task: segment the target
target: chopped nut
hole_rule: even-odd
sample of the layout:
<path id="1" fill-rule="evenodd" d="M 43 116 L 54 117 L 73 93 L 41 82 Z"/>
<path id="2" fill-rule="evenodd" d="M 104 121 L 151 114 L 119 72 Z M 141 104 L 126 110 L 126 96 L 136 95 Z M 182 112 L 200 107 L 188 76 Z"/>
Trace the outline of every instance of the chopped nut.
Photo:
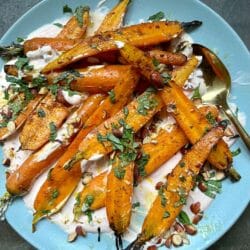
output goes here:
<path id="1" fill-rule="evenodd" d="M 149 250 L 157 250 L 157 247 L 154 245 L 150 246 L 146 249 Z"/>
<path id="2" fill-rule="evenodd" d="M 160 181 L 161 182 L 156 183 L 155 189 L 157 190 L 161 190 L 160 189 L 164 184 L 164 183 Z"/>
<path id="3" fill-rule="evenodd" d="M 11 160 L 9 158 L 5 158 L 2 163 L 4 166 L 10 166 Z"/>
<path id="4" fill-rule="evenodd" d="M 172 236 L 170 236 L 170 238 L 169 236 L 165 242 L 165 246 L 168 248 L 170 248 L 172 244 Z"/>
<path id="5" fill-rule="evenodd" d="M 203 182 L 199 182 L 198 187 L 202 192 L 206 192 L 207 191 L 207 187 L 205 183 Z"/>
<path id="6" fill-rule="evenodd" d="M 180 223 L 176 222 L 175 221 L 174 227 L 175 231 L 177 231 L 179 233 L 184 232 L 185 229 L 184 228 Z"/>
<path id="7" fill-rule="evenodd" d="M 177 247 L 182 245 L 183 244 L 183 240 L 181 236 L 178 234 L 174 234 L 172 237 L 172 241 L 173 245 Z"/>
<path id="8" fill-rule="evenodd" d="M 68 237 L 67 241 L 69 242 L 73 242 L 77 239 L 77 235 L 78 236 L 76 232 L 75 231 L 71 233 L 68 235 Z"/>
<path id="9" fill-rule="evenodd" d="M 200 202 L 196 202 L 196 203 L 191 204 L 190 209 L 192 212 L 192 213 L 197 214 L 200 212 L 200 208 L 201 204 Z"/>
<path id="10" fill-rule="evenodd" d="M 60 88 L 57 93 L 56 100 L 61 103 L 65 105 L 69 105 L 69 104 L 65 98 L 63 92 L 62 88 L 61 90 Z"/>
<path id="11" fill-rule="evenodd" d="M 224 172 L 222 171 L 216 171 L 215 178 L 217 181 L 223 180 L 226 176 Z"/>
<path id="12" fill-rule="evenodd" d="M 120 129 L 117 129 L 113 128 L 112 131 L 113 135 L 117 137 L 118 138 L 122 138 L 123 133 L 122 132 Z"/>
<path id="13" fill-rule="evenodd" d="M 195 235 L 197 232 L 197 230 L 195 226 L 190 224 L 191 225 L 186 225 L 188 224 L 184 225 L 186 233 L 190 235 Z"/>
<path id="14" fill-rule="evenodd" d="M 77 226 L 75 229 L 76 234 L 79 236 L 86 236 L 86 232 L 83 228 L 82 226 Z"/>
<path id="15" fill-rule="evenodd" d="M 199 222 L 203 217 L 203 213 L 198 213 L 198 214 L 194 216 L 193 221 L 192 219 L 193 224 L 197 225 Z"/>
<path id="16" fill-rule="evenodd" d="M 93 178 L 93 174 L 89 172 L 85 172 L 83 175 L 82 179 L 82 183 L 85 185 L 89 183 L 92 179 Z"/>
<path id="17" fill-rule="evenodd" d="M 8 131 L 12 133 L 13 132 L 15 131 L 16 126 L 14 121 L 9 121 L 7 125 L 7 127 Z"/>
<path id="18" fill-rule="evenodd" d="M 42 87 L 39 91 L 39 94 L 43 95 L 48 93 L 48 89 L 46 87 Z"/>
<path id="19" fill-rule="evenodd" d="M 159 238 L 156 243 L 157 244 L 161 244 L 162 240 L 163 239 Z"/>

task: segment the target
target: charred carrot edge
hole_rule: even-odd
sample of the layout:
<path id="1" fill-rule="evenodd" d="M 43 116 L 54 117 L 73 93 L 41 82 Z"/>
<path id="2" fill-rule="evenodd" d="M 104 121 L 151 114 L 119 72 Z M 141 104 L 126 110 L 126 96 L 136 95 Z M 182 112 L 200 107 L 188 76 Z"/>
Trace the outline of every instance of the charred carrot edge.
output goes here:
<path id="1" fill-rule="evenodd" d="M 115 174 L 115 170 L 120 163 L 118 156 L 114 160 L 111 171 L 108 175 L 107 180 L 106 205 L 106 211 L 109 223 L 111 228 L 115 233 L 116 237 L 119 237 L 128 227 L 130 223 L 132 208 L 132 204 L 131 199 L 132 201 L 133 187 L 133 180 L 134 162 L 131 163 L 125 167 L 125 171 L 124 178 L 120 179 Z"/>
<path id="2" fill-rule="evenodd" d="M 172 107 L 173 114 L 177 122 L 184 132 L 192 144 L 196 143 L 203 135 L 212 126 L 201 114 L 195 106 L 192 101 L 187 98 L 180 87 L 172 81 L 169 83 L 170 87 L 165 87 L 160 93 L 163 100 L 167 106 Z M 207 160 L 215 167 L 219 169 L 226 169 L 231 165 L 232 161 L 232 155 L 229 149 L 227 144 L 221 139 L 211 152 Z"/>
<path id="3" fill-rule="evenodd" d="M 95 33 L 96 34 L 98 34 L 102 32 L 111 31 L 121 27 L 123 22 L 124 17 L 130 0 L 122 0 L 106 15 L 103 21 L 100 26 Z"/>
<path id="4" fill-rule="evenodd" d="M 85 35 L 88 27 L 90 23 L 89 7 L 85 7 L 83 10 L 82 22 L 82 26 L 79 24 L 75 16 L 72 16 L 69 20 L 64 26 L 63 28 L 57 36 L 57 38 L 70 39 L 80 39 L 84 38 Z"/>
<path id="5" fill-rule="evenodd" d="M 40 38 L 33 38 L 25 41 L 23 47 L 24 45 L 24 54 L 26 54 L 30 51 L 33 51 L 38 49 L 42 47 L 47 45 L 56 50 L 60 51 L 64 51 L 68 50 L 72 48 L 78 43 L 82 40 L 77 39 L 73 40 L 72 39 L 60 38 L 46 38 L 42 37 Z"/>
<path id="6" fill-rule="evenodd" d="M 166 130 L 161 130 L 156 138 L 157 144 L 149 143 L 142 145 L 142 151 L 146 156 L 147 154 L 149 159 L 144 168 L 144 175 L 139 177 L 138 181 L 142 181 L 143 179 L 151 174 L 159 168 L 162 164 L 168 160 L 185 145 L 189 142 L 181 129 L 175 124 L 170 132 L 164 131 Z M 82 212 L 83 205 L 85 200 L 88 195 L 90 195 L 94 198 L 93 203 L 88 208 L 93 211 L 105 206 L 106 192 L 107 172 L 103 172 L 95 177 L 78 193 L 76 202 L 74 208 L 75 219 L 78 220 Z M 214 118 L 218 117 L 218 110 L 216 107 L 209 105 L 201 106 L 199 109 L 204 117 L 208 114 L 213 114 Z"/>
<path id="7" fill-rule="evenodd" d="M 169 229 L 180 212 L 190 191 L 194 184 L 194 178 L 199 172 L 201 167 L 207 158 L 210 152 L 213 147 L 223 135 L 224 130 L 220 127 L 216 127 L 209 132 L 194 145 L 190 151 L 186 153 L 182 159 L 167 178 L 167 183 L 161 188 L 157 197 L 153 203 L 144 221 L 141 231 L 136 240 L 128 249 L 139 249 L 147 241 L 154 237 L 161 236 L 165 231 Z"/>
<path id="8" fill-rule="evenodd" d="M 51 131 L 50 129 L 50 125 L 52 122 L 56 129 L 58 129 L 64 121 L 69 115 L 70 113 L 68 108 L 62 104 L 56 101 L 52 95 L 48 94 L 40 103 L 26 121 L 22 130 L 19 135 L 19 139 L 21 144 L 21 148 L 25 150 L 30 150 L 35 151 L 42 147 L 49 140 Z M 45 113 L 44 117 L 39 115 L 39 110 L 43 110 Z"/>
<path id="9" fill-rule="evenodd" d="M 186 63 L 187 59 L 188 58 L 184 55 L 180 53 L 176 53 L 165 51 L 163 51 L 158 49 L 154 49 L 147 52 L 147 54 L 152 58 L 154 58 L 161 63 L 169 65 L 172 65 L 181 66 Z"/>
<path id="10" fill-rule="evenodd" d="M 87 57 L 97 55 L 103 52 L 118 50 L 118 47 L 114 41 L 118 41 L 129 42 L 135 46 L 139 47 L 157 44 L 168 41 L 182 32 L 182 27 L 180 23 L 176 22 L 165 22 L 157 22 L 140 24 L 122 28 L 118 30 L 114 31 L 108 31 L 86 39 L 82 42 L 77 45 L 73 48 L 65 52 L 55 60 L 46 65 L 42 72 L 43 73 L 47 73 L 57 69 L 60 69 L 72 63 L 80 60 Z"/>
<path id="11" fill-rule="evenodd" d="M 90 117 L 85 123 L 83 128 L 76 137 L 72 143 L 56 164 L 50 174 L 51 178 L 45 181 L 38 193 L 34 203 L 35 212 L 33 221 L 33 225 L 37 223 L 42 218 L 48 215 L 56 212 L 62 207 L 76 187 L 81 177 L 81 169 L 79 161 L 69 168 L 65 168 L 65 165 L 77 152 L 81 143 L 91 130 L 107 119 L 108 117 L 116 114 L 130 99 L 138 79 L 137 75 L 132 68 L 129 74 L 128 72 L 128 78 L 124 78 L 122 82 L 118 83 L 114 89 L 114 95 L 117 99 L 112 101 L 109 96 L 101 103 L 99 107 Z M 53 201 L 53 203 L 50 202 L 51 194 L 51 190 L 57 189 L 58 195 Z M 42 211 L 50 211 L 45 214 Z M 93 154 L 96 152 L 93 147 Z M 87 138 L 86 143 L 89 143 Z M 67 179 L 66 183 L 63 182 Z M 90 138 L 91 136 L 86 137 Z"/>
<path id="12" fill-rule="evenodd" d="M 4 127 L 0 128 L 0 140 L 3 140 L 7 138 L 11 135 L 13 134 L 22 126 L 29 116 L 33 111 L 37 107 L 44 97 L 44 96 L 39 95 L 30 101 L 26 107 L 17 117 L 14 121 L 15 127 L 13 130 L 9 130 L 8 127 Z"/>
<path id="13" fill-rule="evenodd" d="M 19 196 L 25 194 L 30 188 L 37 177 L 42 173 L 54 162 L 63 154 L 66 149 L 66 146 L 71 142 L 68 140 L 62 144 L 56 141 L 47 143 L 45 146 L 35 153 L 31 154 L 17 170 L 11 173 L 8 177 L 6 181 L 6 188 L 11 195 Z M 104 95 L 99 94 L 88 97 L 75 113 L 77 117 L 80 117 L 80 124 L 83 124 L 90 116 L 95 110 L 103 99 L 104 99 Z M 49 152 L 45 158 L 41 157 L 49 150 Z"/>
<path id="14" fill-rule="evenodd" d="M 175 81 L 176 84 L 182 87 L 183 87 L 185 83 L 188 78 L 198 65 L 198 59 L 194 56 L 192 56 L 185 64 L 180 67 L 177 68 L 173 70 L 172 75 L 172 80 Z"/>

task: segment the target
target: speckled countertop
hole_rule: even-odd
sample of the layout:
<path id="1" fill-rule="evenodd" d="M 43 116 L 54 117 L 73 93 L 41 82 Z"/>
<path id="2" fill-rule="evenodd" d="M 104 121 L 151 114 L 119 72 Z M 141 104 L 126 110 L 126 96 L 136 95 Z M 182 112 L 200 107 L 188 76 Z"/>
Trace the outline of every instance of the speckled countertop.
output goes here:
<path id="1" fill-rule="evenodd" d="M 249 30 L 250 24 L 250 17 L 249 13 L 250 7 L 250 0 L 201 0 L 213 9 L 219 14 L 232 26 L 242 39 L 248 48 L 250 48 L 250 34 Z M 250 205 L 248 207 L 236 223 L 219 241 L 209 248 L 209 250 L 215 249 L 216 250 L 246 250 L 250 249 Z M 34 5 L 41 0 L 0 0 L 0 38 L 18 18 Z M 35 248 L 24 240 L 9 226 L 7 222 L 0 222 L 0 249 L 9 250 L 30 250 Z"/>

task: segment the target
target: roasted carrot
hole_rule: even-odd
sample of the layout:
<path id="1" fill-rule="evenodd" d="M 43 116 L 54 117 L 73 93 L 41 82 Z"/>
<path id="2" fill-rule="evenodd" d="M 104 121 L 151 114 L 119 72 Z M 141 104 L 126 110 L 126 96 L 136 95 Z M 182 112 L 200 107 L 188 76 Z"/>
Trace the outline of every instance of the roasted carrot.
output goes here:
<path id="1" fill-rule="evenodd" d="M 106 15 L 103 21 L 100 26 L 95 33 L 96 34 L 103 33 L 101 32 L 111 31 L 121 27 L 122 25 L 126 10 L 130 1 L 131 0 L 122 0 Z"/>
<path id="2" fill-rule="evenodd" d="M 140 47 L 157 44 L 159 43 L 168 41 L 182 32 L 182 27 L 180 23 L 176 22 L 154 22 L 152 23 L 148 23 L 140 24 L 122 28 L 118 30 L 114 31 L 108 31 L 88 38 L 71 49 L 65 52 L 55 60 L 49 63 L 42 71 L 42 73 L 47 73 L 57 69 L 60 69 L 72 63 L 80 60 L 87 57 L 97 55 L 103 52 L 118 50 L 117 43 L 116 45 L 115 41 L 119 41 L 128 42 L 138 47 Z"/>
<path id="3" fill-rule="evenodd" d="M 113 93 L 116 99 L 114 100 L 108 97 L 101 103 L 99 107 L 86 122 L 83 129 L 81 130 L 67 150 L 60 158 L 53 169 L 50 174 L 51 178 L 46 180 L 38 192 L 34 205 L 36 213 L 34 215 L 33 224 L 36 224 L 42 217 L 56 212 L 60 210 L 76 187 L 81 177 L 81 173 L 80 161 L 66 169 L 64 165 L 71 160 L 77 152 L 82 141 L 84 141 L 89 145 L 92 141 L 90 135 L 84 140 L 88 133 L 109 117 L 115 115 L 130 99 L 138 79 L 133 76 L 125 79 L 114 88 Z M 51 190 L 58 190 L 58 196 L 53 201 L 53 203 L 50 202 L 51 194 Z M 91 154 L 94 155 L 97 149 L 95 146 Z M 50 211 L 44 215 L 43 210 Z M 63 182 L 67 178 L 67 183 Z M 98 141 L 97 144 L 101 144 Z"/>
<path id="4" fill-rule="evenodd" d="M 170 81 L 170 75 L 164 75 L 158 72 L 150 58 L 146 56 L 143 52 L 134 46 L 133 45 L 125 44 L 120 50 L 122 55 L 125 59 L 127 61 L 135 67 L 140 70 L 141 74 L 149 79 L 153 77 L 154 83 L 157 86 L 164 82 L 166 86 L 159 93 L 168 108 L 168 110 L 172 110 L 175 118 L 180 127 L 181 127 L 189 140 L 193 144 L 199 140 L 207 129 L 211 128 L 211 125 L 206 118 L 202 117 L 201 113 L 197 109 L 191 100 L 188 99 L 181 89 L 174 81 Z M 230 166 L 232 162 L 232 156 L 230 151 L 226 143 L 222 140 L 220 140 L 215 148 L 211 152 L 208 158 L 209 162 L 215 167 L 219 169 L 224 169 Z M 186 78 L 187 80 L 189 69 L 194 67 L 189 67 L 183 68 L 183 79 L 181 73 L 177 79 L 181 79 L 181 85 Z"/>
<path id="5" fill-rule="evenodd" d="M 137 77 L 137 73 L 133 70 L 131 66 L 123 65 L 102 65 L 98 66 L 94 66 L 76 70 L 82 75 L 76 78 L 76 80 L 72 81 L 70 86 L 72 90 L 75 90 L 81 92 L 97 93 L 102 92 L 107 92 L 113 89 L 118 82 L 125 78 L 130 78 L 131 80 L 132 74 Z M 55 72 L 47 75 L 48 83 L 52 83 L 54 79 L 58 76 L 59 72 Z"/>
<path id="6" fill-rule="evenodd" d="M 5 64 L 4 67 L 4 71 L 7 75 L 11 75 L 17 77 L 18 77 L 18 69 L 15 65 L 11 65 Z"/>
<path id="7" fill-rule="evenodd" d="M 127 249 L 139 249 L 143 246 L 145 242 L 155 237 L 160 236 L 167 230 L 169 229 L 180 212 L 183 206 L 186 202 L 186 199 L 190 191 L 194 185 L 194 177 L 198 175 L 201 167 L 204 163 L 213 147 L 223 135 L 223 129 L 220 127 L 215 127 L 196 143 L 188 153 L 186 153 L 182 159 L 167 178 L 167 183 L 159 191 L 159 193 L 152 205 L 145 219 L 140 233 L 137 238 Z"/>
<path id="8" fill-rule="evenodd" d="M 65 51 L 75 47 L 73 46 L 81 41 L 78 39 L 75 40 L 63 38 L 47 38 L 41 37 L 39 38 L 33 38 L 25 41 L 23 47 L 24 45 L 24 54 L 26 54 L 30 51 L 33 51 L 38 49 L 44 46 L 49 46 L 54 49 L 58 51 Z"/>
<path id="9" fill-rule="evenodd" d="M 163 100 L 171 109 L 176 120 L 192 144 L 196 143 L 208 129 L 210 129 L 212 125 L 208 121 L 206 118 L 202 117 L 201 113 L 197 109 L 191 100 L 186 97 L 181 88 L 174 83 L 175 82 L 170 81 L 169 83 L 170 87 L 165 87 L 160 93 Z M 232 161 L 232 155 L 229 149 L 227 144 L 221 139 L 211 152 L 207 160 L 215 167 L 219 169 L 226 169 L 231 165 Z"/>
<path id="10" fill-rule="evenodd" d="M 83 12 L 82 19 L 80 24 L 75 16 L 72 16 L 69 20 L 64 26 L 60 33 L 57 36 L 57 38 L 70 39 L 74 40 L 76 39 L 80 39 L 84 38 L 85 35 L 88 27 L 90 23 L 89 7 L 83 7 L 82 14 Z"/>
<path id="11" fill-rule="evenodd" d="M 159 63 L 162 63 L 168 65 L 175 65 L 179 66 L 183 65 L 187 61 L 187 57 L 184 55 L 180 53 L 174 53 L 166 51 L 163 51 L 158 49 L 154 49 L 147 52 L 147 53 L 151 58 L 155 58 Z"/>
<path id="12" fill-rule="evenodd" d="M 30 188 L 37 177 L 42 173 L 65 152 L 66 149 L 75 134 L 80 128 L 81 124 L 84 124 L 90 116 L 96 109 L 100 103 L 104 99 L 104 95 L 98 94 L 89 97 L 79 108 L 72 117 L 68 119 L 65 124 L 66 128 L 73 127 L 73 133 L 71 134 L 61 143 L 57 141 L 49 142 L 37 152 L 30 155 L 20 167 L 9 175 L 6 181 L 6 188 L 8 192 L 15 196 L 19 196 L 25 194 Z"/>
<path id="13" fill-rule="evenodd" d="M 124 170 L 125 172 L 123 178 L 118 177 L 116 173 L 117 168 L 119 168 L 122 163 L 118 156 L 116 156 L 112 165 L 112 168 L 107 178 L 106 204 L 106 211 L 110 227 L 115 233 L 116 237 L 120 237 L 124 233 L 128 227 L 130 223 L 132 208 L 132 204 L 131 199 L 132 201 L 133 187 L 133 178 L 134 162 L 129 163 L 127 166 L 124 166 Z"/>
<path id="14" fill-rule="evenodd" d="M 7 138 L 18 130 L 24 123 L 33 111 L 41 101 L 44 97 L 44 96 L 39 95 L 32 100 L 31 100 L 21 113 L 18 115 L 14 121 L 10 121 L 14 124 L 13 128 L 3 127 L 0 128 L 0 140 L 3 140 Z"/>
<path id="15" fill-rule="evenodd" d="M 172 73 L 172 80 L 174 80 L 176 84 L 182 87 L 183 87 L 185 83 L 188 78 L 198 65 L 198 59 L 194 56 L 193 56 L 182 66 L 174 69 Z"/>
<path id="16" fill-rule="evenodd" d="M 27 120 L 19 136 L 20 141 L 22 149 L 35 151 L 45 144 L 50 138 L 53 131 L 51 130 L 55 130 L 54 133 L 55 134 L 57 129 L 58 129 L 69 114 L 69 109 L 62 104 L 56 101 L 52 95 L 48 94 L 42 101 Z M 41 109 L 44 115 L 40 115 Z"/>

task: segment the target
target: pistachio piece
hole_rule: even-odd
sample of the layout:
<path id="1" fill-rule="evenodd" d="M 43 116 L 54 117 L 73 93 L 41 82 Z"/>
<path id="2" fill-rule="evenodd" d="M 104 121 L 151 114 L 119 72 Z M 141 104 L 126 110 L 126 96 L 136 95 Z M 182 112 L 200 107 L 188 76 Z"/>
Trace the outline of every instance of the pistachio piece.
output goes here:
<path id="1" fill-rule="evenodd" d="M 183 240 L 181 236 L 178 234 L 174 234 L 172 237 L 172 241 L 173 245 L 177 247 L 182 245 L 183 244 Z"/>

